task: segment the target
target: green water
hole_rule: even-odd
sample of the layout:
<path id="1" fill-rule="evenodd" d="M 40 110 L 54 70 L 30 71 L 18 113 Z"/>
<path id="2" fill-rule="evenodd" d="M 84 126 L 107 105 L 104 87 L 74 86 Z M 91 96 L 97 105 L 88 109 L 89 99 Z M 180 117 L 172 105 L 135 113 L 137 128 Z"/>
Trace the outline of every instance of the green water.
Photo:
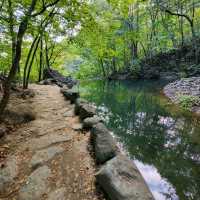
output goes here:
<path id="1" fill-rule="evenodd" d="M 174 106 L 170 105 L 166 98 L 160 92 L 164 83 L 149 81 L 138 81 L 134 82 L 124 81 L 107 82 L 103 81 L 92 81 L 88 82 L 81 82 L 79 87 L 81 96 L 96 104 L 98 109 L 98 113 L 113 132 L 123 150 L 126 152 L 135 163 L 146 181 L 156 200 L 200 200 L 200 125 L 199 120 L 194 117 L 189 113 L 183 111 Z"/>

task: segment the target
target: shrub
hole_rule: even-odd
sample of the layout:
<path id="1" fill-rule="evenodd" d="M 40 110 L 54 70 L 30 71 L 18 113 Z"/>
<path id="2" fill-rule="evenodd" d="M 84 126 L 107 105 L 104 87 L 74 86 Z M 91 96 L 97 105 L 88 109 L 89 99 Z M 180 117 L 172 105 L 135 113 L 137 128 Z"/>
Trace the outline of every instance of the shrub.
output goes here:
<path id="1" fill-rule="evenodd" d="M 196 96 L 188 95 L 180 95 L 178 99 L 179 103 L 181 106 L 183 108 L 187 110 L 191 110 L 193 106 L 198 105 L 200 105 L 200 98 Z"/>

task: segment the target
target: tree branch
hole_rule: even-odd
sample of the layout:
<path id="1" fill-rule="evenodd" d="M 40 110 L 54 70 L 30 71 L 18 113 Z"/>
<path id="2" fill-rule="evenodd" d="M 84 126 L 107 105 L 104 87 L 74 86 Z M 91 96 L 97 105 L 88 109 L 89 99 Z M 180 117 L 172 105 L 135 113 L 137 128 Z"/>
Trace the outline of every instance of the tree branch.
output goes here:
<path id="1" fill-rule="evenodd" d="M 45 6 L 43 2 L 43 7 L 40 11 L 36 13 L 31 15 L 33 17 L 35 17 L 41 14 L 47 10 L 47 8 L 51 7 L 57 4 L 60 0 L 55 0 L 55 1 L 46 5 Z"/>

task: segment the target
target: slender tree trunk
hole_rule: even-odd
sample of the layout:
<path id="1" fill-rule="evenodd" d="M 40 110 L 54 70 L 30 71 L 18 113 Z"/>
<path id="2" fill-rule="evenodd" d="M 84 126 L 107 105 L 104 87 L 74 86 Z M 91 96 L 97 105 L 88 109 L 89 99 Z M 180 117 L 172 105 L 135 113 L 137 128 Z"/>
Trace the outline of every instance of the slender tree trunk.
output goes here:
<path id="1" fill-rule="evenodd" d="M 41 35 L 40 46 L 40 64 L 39 71 L 38 82 L 42 81 L 41 80 L 42 75 L 43 63 L 43 44 L 42 37 Z"/>
<path id="2" fill-rule="evenodd" d="M 103 62 L 102 58 L 98 61 L 100 61 L 100 65 L 102 69 L 103 75 L 105 78 L 106 76 L 106 74 Z"/>
<path id="3" fill-rule="evenodd" d="M 33 50 L 36 42 L 38 38 L 38 36 L 36 36 L 33 41 L 29 50 L 29 51 L 26 61 L 24 68 L 23 81 L 23 87 L 25 90 L 26 84 L 27 70 L 31 56 Z"/>
<path id="4" fill-rule="evenodd" d="M 27 76 L 26 78 L 25 89 L 29 88 L 28 87 L 29 80 L 30 74 L 32 67 L 36 52 L 38 48 L 39 43 L 41 38 L 39 37 L 36 44 L 32 57 L 32 58 L 29 65 Z"/>
<path id="5" fill-rule="evenodd" d="M 12 43 L 12 60 L 14 60 L 16 45 L 16 36 L 14 30 L 14 18 L 13 14 L 12 1 L 10 0 L 8 0 L 8 4 L 9 16 L 9 29 L 11 37 Z"/>
<path id="6" fill-rule="evenodd" d="M 47 68 L 50 68 L 49 58 L 48 53 L 49 55 L 48 51 L 48 47 L 46 42 L 45 48 L 45 52 L 46 62 Z"/>

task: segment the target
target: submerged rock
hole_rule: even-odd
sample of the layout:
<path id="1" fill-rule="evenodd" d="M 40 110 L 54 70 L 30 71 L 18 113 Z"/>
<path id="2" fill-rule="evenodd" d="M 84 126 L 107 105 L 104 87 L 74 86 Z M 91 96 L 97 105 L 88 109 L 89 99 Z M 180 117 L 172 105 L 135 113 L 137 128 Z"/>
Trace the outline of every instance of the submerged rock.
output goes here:
<path id="1" fill-rule="evenodd" d="M 146 184 L 134 163 L 129 160 L 129 159 L 122 155 L 118 155 L 118 156 L 109 161 L 104 165 L 102 167 L 96 176 L 98 182 L 102 188 L 107 194 L 111 200 L 152 200 L 154 199 Z"/>
<path id="2" fill-rule="evenodd" d="M 95 155 L 97 163 L 98 163 L 102 164 L 116 156 L 118 154 L 119 150 L 116 143 L 114 139 L 111 135 L 109 131 L 105 126 L 105 125 L 101 123 L 97 123 L 99 124 L 94 125 L 91 131 L 91 136 L 94 142 Z"/>

